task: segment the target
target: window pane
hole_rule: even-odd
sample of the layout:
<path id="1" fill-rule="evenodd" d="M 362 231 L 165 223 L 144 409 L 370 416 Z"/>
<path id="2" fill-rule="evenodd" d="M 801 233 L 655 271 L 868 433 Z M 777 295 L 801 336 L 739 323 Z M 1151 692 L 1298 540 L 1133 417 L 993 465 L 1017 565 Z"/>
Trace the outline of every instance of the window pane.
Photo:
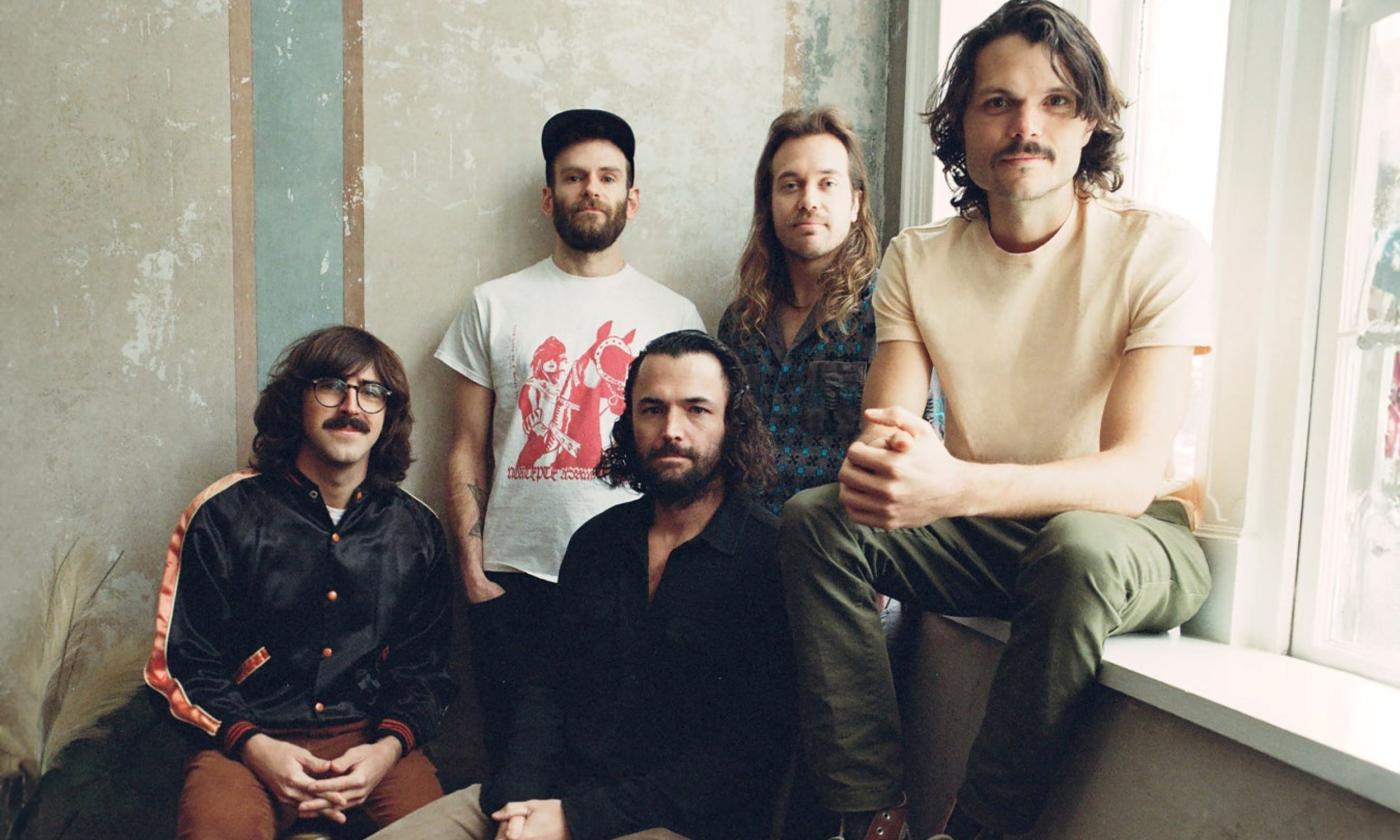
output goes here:
<path id="1" fill-rule="evenodd" d="M 1400 161 L 1400 14 L 1393 14 L 1371 27 L 1357 139 L 1357 154 L 1343 279 L 1340 332 L 1321 339 L 1337 341 L 1331 456 L 1327 479 L 1322 556 L 1331 584 L 1325 601 L 1326 644 L 1374 661 L 1383 672 L 1389 672 L 1400 657 L 1400 354 Z"/>

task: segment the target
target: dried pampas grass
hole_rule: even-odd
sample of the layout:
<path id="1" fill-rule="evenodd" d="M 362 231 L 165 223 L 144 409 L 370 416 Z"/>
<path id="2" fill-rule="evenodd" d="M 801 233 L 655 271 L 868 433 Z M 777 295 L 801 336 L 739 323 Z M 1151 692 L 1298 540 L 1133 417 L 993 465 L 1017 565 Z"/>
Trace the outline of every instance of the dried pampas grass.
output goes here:
<path id="1" fill-rule="evenodd" d="M 18 604 L 8 621 L 10 629 L 0 646 L 0 770 L 0 782 L 4 782 L 9 806 L 23 806 L 33 793 L 41 776 L 58 765 L 65 748 L 74 742 L 102 734 L 98 721 L 125 704 L 142 683 L 141 673 L 150 642 L 140 635 L 123 631 L 121 599 L 112 597 L 110 583 L 124 555 L 99 551 L 90 541 L 78 540 L 57 558 L 34 600 Z"/>

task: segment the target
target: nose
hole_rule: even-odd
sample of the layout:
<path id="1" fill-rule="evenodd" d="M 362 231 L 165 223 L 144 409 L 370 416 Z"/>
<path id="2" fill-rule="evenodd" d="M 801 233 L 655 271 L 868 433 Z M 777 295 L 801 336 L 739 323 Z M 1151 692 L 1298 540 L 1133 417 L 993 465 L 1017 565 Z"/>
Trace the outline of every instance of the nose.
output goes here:
<path id="1" fill-rule="evenodd" d="M 337 409 L 339 412 L 351 414 L 360 413 L 360 408 L 358 402 L 358 386 L 354 385 L 348 385 Z"/>
<path id="2" fill-rule="evenodd" d="M 682 436 L 682 423 L 684 416 L 681 410 L 674 409 L 667 411 L 662 429 L 662 435 L 666 440 L 677 441 L 681 440 Z"/>
<path id="3" fill-rule="evenodd" d="M 1014 136 L 1023 139 L 1029 139 L 1038 137 L 1041 124 L 1039 111 L 1028 102 L 1023 102 L 1014 110 L 1011 129 Z"/>
<path id="4" fill-rule="evenodd" d="M 800 206 L 804 209 L 812 210 L 818 208 L 820 204 L 819 197 L 818 186 L 815 182 L 805 186 L 800 197 Z"/>

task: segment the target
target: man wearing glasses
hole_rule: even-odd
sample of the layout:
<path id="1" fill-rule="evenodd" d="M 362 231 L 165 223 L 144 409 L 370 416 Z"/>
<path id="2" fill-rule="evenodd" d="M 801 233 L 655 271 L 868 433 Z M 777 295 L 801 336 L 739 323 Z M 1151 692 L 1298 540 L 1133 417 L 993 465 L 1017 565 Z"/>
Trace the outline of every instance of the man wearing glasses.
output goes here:
<path id="1" fill-rule="evenodd" d="M 256 408 L 252 467 L 224 477 L 200 493 L 181 517 L 170 542 L 158 603 L 154 644 L 144 677 L 202 746 L 188 764 L 178 812 L 180 838 L 227 836 L 273 838 L 302 816 L 344 822 L 349 809 L 361 808 L 380 827 L 441 796 L 435 769 L 419 748 L 436 730 L 455 689 L 446 671 L 450 624 L 451 562 L 442 528 L 429 508 L 398 488 L 411 460 L 409 436 L 412 425 L 407 377 L 395 352 L 364 330 L 339 325 L 314 332 L 290 345 L 274 367 Z"/>

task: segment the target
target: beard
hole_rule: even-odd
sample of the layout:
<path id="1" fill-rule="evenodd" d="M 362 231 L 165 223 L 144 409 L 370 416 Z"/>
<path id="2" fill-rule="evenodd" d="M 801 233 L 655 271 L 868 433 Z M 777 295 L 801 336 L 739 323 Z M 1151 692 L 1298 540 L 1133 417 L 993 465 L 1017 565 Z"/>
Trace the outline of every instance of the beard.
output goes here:
<path id="1" fill-rule="evenodd" d="M 626 197 L 611 207 L 604 202 L 581 199 L 571 206 L 566 206 L 563 201 L 555 200 L 552 215 L 554 226 L 561 239 L 569 248 L 582 253 L 594 253 L 605 250 L 613 244 L 624 230 L 626 223 Z M 601 209 L 605 215 L 600 219 L 580 214 L 585 209 Z"/>
<path id="2" fill-rule="evenodd" d="M 719 447 L 708 452 L 700 453 L 693 449 L 684 449 L 664 443 L 648 454 L 639 467 L 638 471 L 646 492 L 664 504 L 683 507 L 703 496 L 711 490 L 721 470 Z M 680 455 L 691 459 L 690 467 L 680 471 L 661 472 L 654 465 L 654 460 L 667 455 Z"/>

